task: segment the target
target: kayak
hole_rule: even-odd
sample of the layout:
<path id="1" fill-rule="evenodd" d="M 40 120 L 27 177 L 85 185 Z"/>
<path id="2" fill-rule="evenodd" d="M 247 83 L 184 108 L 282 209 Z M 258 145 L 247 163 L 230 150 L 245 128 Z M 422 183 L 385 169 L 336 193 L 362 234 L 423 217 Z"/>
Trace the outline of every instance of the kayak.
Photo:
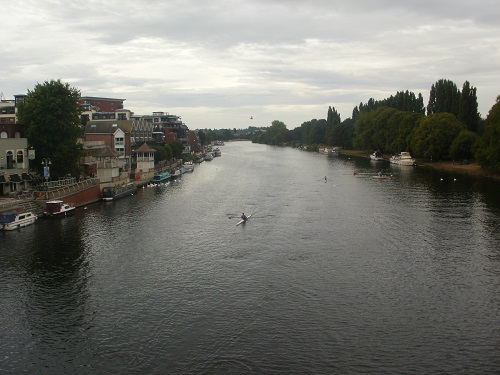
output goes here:
<path id="1" fill-rule="evenodd" d="M 237 226 L 247 221 L 252 215 L 252 214 L 246 217 L 248 218 L 245 220 L 241 220 L 235 225 Z"/>

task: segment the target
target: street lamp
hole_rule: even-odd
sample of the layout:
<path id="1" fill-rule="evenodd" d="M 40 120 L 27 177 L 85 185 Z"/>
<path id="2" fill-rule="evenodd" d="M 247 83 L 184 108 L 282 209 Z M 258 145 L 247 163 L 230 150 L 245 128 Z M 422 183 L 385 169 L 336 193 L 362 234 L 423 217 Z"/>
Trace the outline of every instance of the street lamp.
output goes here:
<path id="1" fill-rule="evenodd" d="M 45 180 L 47 183 L 50 177 L 50 165 L 52 165 L 50 158 L 44 158 L 42 159 L 43 171 L 43 175 L 45 179 Z"/>

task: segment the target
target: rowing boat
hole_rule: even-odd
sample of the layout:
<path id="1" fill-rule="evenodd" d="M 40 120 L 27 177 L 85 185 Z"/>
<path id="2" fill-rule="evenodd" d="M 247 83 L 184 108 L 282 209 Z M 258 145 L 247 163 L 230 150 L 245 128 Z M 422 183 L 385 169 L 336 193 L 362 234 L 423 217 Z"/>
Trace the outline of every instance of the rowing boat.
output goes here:
<path id="1" fill-rule="evenodd" d="M 251 213 L 248 217 L 247 215 L 247 217 L 244 221 L 243 219 L 239 221 L 236 225 L 237 226 L 247 221 L 252 215 Z"/>

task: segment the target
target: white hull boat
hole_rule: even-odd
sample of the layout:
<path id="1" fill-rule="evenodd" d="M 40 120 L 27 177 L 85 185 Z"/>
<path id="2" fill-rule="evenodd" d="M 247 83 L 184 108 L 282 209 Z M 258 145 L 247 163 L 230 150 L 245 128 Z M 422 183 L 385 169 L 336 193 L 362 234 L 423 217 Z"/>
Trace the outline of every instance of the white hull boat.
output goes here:
<path id="1" fill-rule="evenodd" d="M 0 215 L 0 228 L 4 231 L 10 231 L 24 227 L 33 224 L 37 220 L 37 216 L 31 212 L 5 212 Z"/>
<path id="2" fill-rule="evenodd" d="M 394 164 L 401 165 L 410 166 L 414 166 L 415 164 L 415 159 L 412 158 L 409 152 L 402 152 L 398 155 L 394 155 L 390 158 L 390 162 Z"/>

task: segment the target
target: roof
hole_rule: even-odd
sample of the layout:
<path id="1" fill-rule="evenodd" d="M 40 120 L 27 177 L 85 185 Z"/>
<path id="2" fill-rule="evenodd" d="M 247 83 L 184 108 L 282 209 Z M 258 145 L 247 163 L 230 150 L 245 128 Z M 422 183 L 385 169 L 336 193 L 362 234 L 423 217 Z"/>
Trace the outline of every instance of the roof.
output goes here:
<path id="1" fill-rule="evenodd" d="M 21 182 L 21 176 L 20 178 L 19 174 L 12 174 L 8 177 L 10 177 L 10 181 L 16 183 Z"/>
<path id="2" fill-rule="evenodd" d="M 147 143 L 143 143 L 140 147 L 135 150 L 135 152 L 143 152 L 141 153 L 148 152 L 156 152 L 156 150 L 155 150 L 148 145 Z"/>
<path id="3" fill-rule="evenodd" d="M 105 146 L 104 148 L 100 150 L 96 156 L 97 157 L 119 157 L 120 155 L 111 148 L 109 146 Z"/>
<path id="4" fill-rule="evenodd" d="M 86 134 L 112 134 L 116 132 L 117 128 L 121 130 L 126 133 L 130 133 L 132 126 L 132 120 L 93 120 L 95 121 L 90 121 L 86 124 L 85 131 Z"/>

